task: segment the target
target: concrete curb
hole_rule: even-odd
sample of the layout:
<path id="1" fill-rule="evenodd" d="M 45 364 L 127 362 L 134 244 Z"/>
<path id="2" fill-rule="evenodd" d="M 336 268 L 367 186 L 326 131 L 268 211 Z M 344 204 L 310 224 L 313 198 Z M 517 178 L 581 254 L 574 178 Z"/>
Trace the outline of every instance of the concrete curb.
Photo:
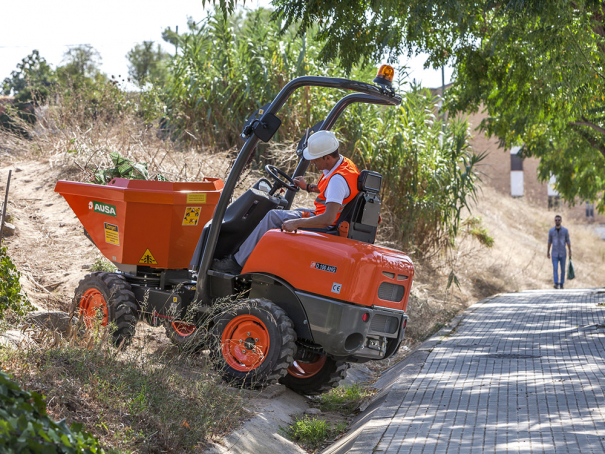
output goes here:
<path id="1" fill-rule="evenodd" d="M 498 294 L 484 299 L 470 306 L 455 317 L 445 326 L 411 352 L 406 358 L 384 371 L 373 386 L 378 392 L 368 407 L 355 418 L 349 432 L 320 453 L 322 454 L 343 454 L 348 452 L 363 454 L 370 452 L 377 446 L 390 421 L 395 415 L 409 387 L 417 377 L 434 347 L 440 343 L 443 337 L 453 334 L 464 318 L 468 316 L 481 306 L 502 295 Z"/>

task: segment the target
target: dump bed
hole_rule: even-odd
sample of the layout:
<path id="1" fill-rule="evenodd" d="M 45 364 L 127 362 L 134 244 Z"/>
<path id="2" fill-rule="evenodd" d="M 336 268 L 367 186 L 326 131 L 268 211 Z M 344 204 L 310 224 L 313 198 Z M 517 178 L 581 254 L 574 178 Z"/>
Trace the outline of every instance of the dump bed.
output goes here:
<path id="1" fill-rule="evenodd" d="M 140 265 L 172 269 L 187 268 L 203 228 L 212 217 L 224 185 L 222 179 L 206 178 L 202 182 L 180 183 L 115 178 L 107 186 L 58 180 L 55 190 L 64 197 L 96 245 L 106 258 L 113 262 L 130 265 Z"/>

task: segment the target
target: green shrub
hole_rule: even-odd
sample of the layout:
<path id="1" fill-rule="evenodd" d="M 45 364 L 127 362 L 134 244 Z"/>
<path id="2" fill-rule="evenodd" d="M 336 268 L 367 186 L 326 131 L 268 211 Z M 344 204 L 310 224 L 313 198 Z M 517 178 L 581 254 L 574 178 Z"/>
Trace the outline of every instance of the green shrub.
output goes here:
<path id="1" fill-rule="evenodd" d="M 479 217 L 471 216 L 464 220 L 462 223 L 464 227 L 467 234 L 475 238 L 484 246 L 491 248 L 494 243 L 494 239 L 489 234 L 488 230 L 483 224 L 482 219 Z"/>
<path id="2" fill-rule="evenodd" d="M 5 454 L 30 453 L 104 453 L 97 440 L 88 433 L 83 431 L 81 424 L 72 424 L 69 429 L 64 420 L 57 423 L 48 417 L 43 397 L 39 393 L 23 391 L 6 373 L 0 371 L 0 450 Z"/>
<path id="3" fill-rule="evenodd" d="M 200 24 L 190 23 L 190 31 L 173 38 L 178 40 L 179 52 L 173 60 L 169 80 L 162 95 L 166 105 L 171 131 L 179 137 L 186 137 L 201 146 L 231 147 L 240 143 L 239 134 L 246 118 L 255 110 L 273 99 L 286 83 L 297 77 L 311 74 L 334 77 L 343 77 L 370 82 L 375 74 L 374 62 L 367 62 L 347 75 L 337 62 L 326 64 L 319 58 L 319 47 L 313 29 L 300 38 L 295 25 L 281 34 L 278 24 L 269 20 L 269 12 L 261 8 L 252 12 L 225 17 L 221 14 L 211 16 Z M 392 216 L 392 239 L 406 249 L 425 253 L 450 246 L 458 232 L 461 211 L 469 206 L 475 195 L 475 184 L 478 178 L 476 167 L 483 157 L 473 153 L 469 144 L 469 124 L 457 118 L 447 122 L 436 114 L 438 98 L 429 91 L 415 86 L 405 94 L 400 108 L 355 104 L 349 107 L 336 125 L 342 142 L 341 151 L 354 159 L 360 168 L 375 170 L 383 174 L 383 202 Z M 273 140 L 284 143 L 299 139 L 306 128 L 325 118 L 330 109 L 346 94 L 342 90 L 307 87 L 295 92 L 279 112 L 283 124 Z"/>
<path id="4" fill-rule="evenodd" d="M 34 310 L 34 308 L 23 291 L 19 282 L 20 274 L 16 267 L 8 255 L 5 247 L 0 248 L 0 320 L 10 313 L 21 316 L 30 311 Z"/>
<path id="5" fill-rule="evenodd" d="M 469 124 L 464 120 L 454 118 L 447 123 L 435 113 L 437 100 L 428 89 L 414 88 L 404 95 L 402 103 L 398 108 L 384 109 L 380 115 L 366 116 L 358 132 L 358 140 L 361 153 L 356 156 L 364 167 L 380 172 L 383 176 L 382 199 L 393 217 L 393 238 L 405 249 L 425 253 L 450 246 L 459 231 L 462 209 L 470 209 L 476 195 L 476 184 L 479 179 L 477 165 L 484 159 L 484 154 L 475 154 L 470 146 Z"/>
<path id="6" fill-rule="evenodd" d="M 270 20 L 270 11 L 260 8 L 244 15 L 240 13 L 226 18 L 221 14 L 211 14 L 201 23 L 190 23 L 190 30 L 177 36 L 179 50 L 170 67 L 170 76 L 163 95 L 167 109 L 166 113 L 175 134 L 200 146 L 217 146 L 227 148 L 241 143 L 239 136 L 245 121 L 254 111 L 272 100 L 287 83 L 299 76 L 314 75 L 345 77 L 345 72 L 335 63 L 322 63 L 319 58 L 319 47 L 312 31 L 301 37 L 297 36 L 297 27 L 292 27 L 281 34 L 279 23 Z M 279 115 L 282 125 L 273 140 L 277 142 L 299 139 L 305 128 L 323 119 L 339 99 L 346 93 L 342 90 L 308 87 L 296 91 L 282 108 Z M 362 68 L 355 68 L 349 77 L 370 82 L 375 76 L 375 67 L 370 64 Z"/>

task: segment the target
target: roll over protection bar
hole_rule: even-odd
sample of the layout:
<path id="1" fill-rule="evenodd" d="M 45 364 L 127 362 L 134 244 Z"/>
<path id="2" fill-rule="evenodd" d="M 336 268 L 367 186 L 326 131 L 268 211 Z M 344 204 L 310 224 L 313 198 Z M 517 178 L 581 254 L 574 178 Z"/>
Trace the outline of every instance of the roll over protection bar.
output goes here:
<path id="1" fill-rule="evenodd" d="M 320 129 L 329 130 L 348 105 L 357 102 L 384 105 L 400 105 L 402 98 L 393 92 L 367 83 L 341 78 L 333 78 L 314 76 L 304 76 L 295 79 L 288 83 L 274 99 L 267 110 L 259 120 L 259 127 L 267 128 L 276 124 L 275 119 L 277 113 L 296 89 L 307 86 L 313 86 L 351 90 L 359 93 L 349 95 L 341 99 L 330 112 Z M 229 174 L 214 213 L 212 221 L 198 269 L 198 277 L 194 301 L 211 304 L 208 288 L 207 274 L 212 262 L 224 215 L 238 180 L 260 139 L 258 134 L 254 132 L 248 136 L 237 157 Z M 302 157 L 293 176 L 303 175 L 310 163 Z M 290 207 L 294 195 L 294 191 L 288 191 L 286 198 Z M 270 139 L 279 126 L 279 123 L 272 133 L 265 136 Z"/>

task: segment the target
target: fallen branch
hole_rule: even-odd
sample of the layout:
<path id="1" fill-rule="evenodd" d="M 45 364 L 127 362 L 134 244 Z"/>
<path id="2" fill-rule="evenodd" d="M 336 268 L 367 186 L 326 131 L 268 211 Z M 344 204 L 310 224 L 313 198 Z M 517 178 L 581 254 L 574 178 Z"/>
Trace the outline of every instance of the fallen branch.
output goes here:
<path id="1" fill-rule="evenodd" d="M 33 284 L 34 284 L 34 286 L 43 291 L 46 293 L 50 294 L 50 291 L 49 291 L 43 286 L 37 282 L 29 272 L 25 271 L 21 271 L 22 274 Z"/>

